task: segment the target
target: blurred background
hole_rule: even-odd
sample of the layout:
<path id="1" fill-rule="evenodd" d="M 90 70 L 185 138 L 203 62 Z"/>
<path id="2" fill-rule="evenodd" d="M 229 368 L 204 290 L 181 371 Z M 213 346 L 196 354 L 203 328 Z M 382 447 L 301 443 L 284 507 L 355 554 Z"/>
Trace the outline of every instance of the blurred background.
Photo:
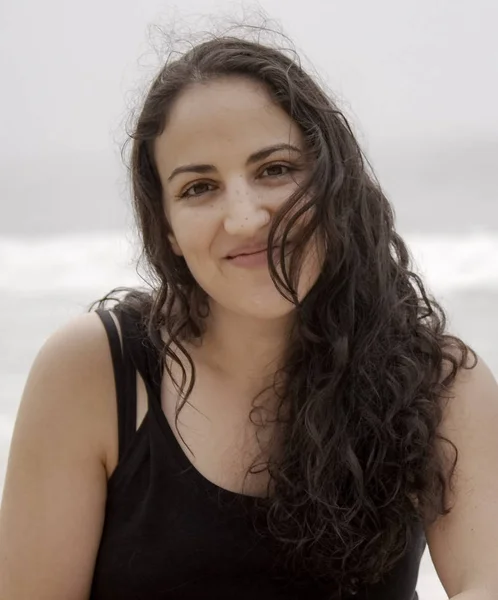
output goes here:
<path id="1" fill-rule="evenodd" d="M 344 110 L 395 209 L 399 230 L 410 245 L 418 270 L 449 313 L 451 330 L 464 337 L 498 374 L 498 116 L 498 40 L 495 29 L 498 18 L 498 4 L 493 0 L 420 0 L 415 1 L 370 0 L 264 0 L 260 4 L 182 0 L 175 3 L 153 0 L 89 0 L 79 3 L 56 0 L 3 0 L 0 4 L 0 57 L 2 89 L 0 100 L 0 494 L 15 415 L 30 366 L 43 342 L 53 331 L 115 286 L 141 284 L 134 265 L 138 254 L 132 227 L 126 169 L 120 156 L 127 120 L 163 55 L 163 31 L 210 28 L 204 17 L 254 20 L 260 8 L 287 33 Z M 421 600 L 438 600 L 446 597 L 426 555 L 418 582 Z"/>

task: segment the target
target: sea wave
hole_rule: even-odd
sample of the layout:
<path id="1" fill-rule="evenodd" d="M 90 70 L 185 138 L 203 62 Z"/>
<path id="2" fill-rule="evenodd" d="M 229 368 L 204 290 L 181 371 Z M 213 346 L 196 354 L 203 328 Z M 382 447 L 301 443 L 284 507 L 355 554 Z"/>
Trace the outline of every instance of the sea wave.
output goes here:
<path id="1" fill-rule="evenodd" d="M 70 235 L 33 239 L 0 236 L 0 291 L 21 294 L 52 294 L 83 291 L 92 292 L 108 291 L 111 287 L 145 285 L 136 270 L 137 246 L 125 233 L 113 232 L 109 233 Z M 464 236 L 448 235 L 418 235 L 404 236 L 414 259 L 414 270 L 422 275 L 429 287 L 435 291 L 443 291 L 473 288 L 498 289 L 498 235 L 482 233 Z"/>

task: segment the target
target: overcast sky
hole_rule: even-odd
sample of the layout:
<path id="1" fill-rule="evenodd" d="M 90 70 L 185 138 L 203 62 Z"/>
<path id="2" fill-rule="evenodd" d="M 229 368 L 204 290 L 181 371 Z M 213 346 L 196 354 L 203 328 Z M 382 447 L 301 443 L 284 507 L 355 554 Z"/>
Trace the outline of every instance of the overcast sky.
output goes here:
<path id="1" fill-rule="evenodd" d="M 173 16 L 225 13 L 234 2 L 187 0 L 174 3 L 155 0 L 88 0 L 79 3 L 66 0 L 0 0 L 1 135 L 0 154 L 0 233 L 51 229 L 50 222 L 66 225 L 69 216 L 74 223 L 120 225 L 122 218 L 124 172 L 117 156 L 131 97 L 148 75 L 151 48 L 146 27 L 154 23 L 170 27 Z M 400 181 L 407 163 L 421 162 L 424 174 L 437 161 L 450 162 L 446 179 L 467 165 L 468 175 L 463 175 L 463 185 L 475 190 L 474 178 L 484 186 L 474 201 L 488 207 L 498 199 L 491 174 L 498 162 L 498 35 L 498 2 L 494 0 L 305 0 L 262 0 L 261 5 L 269 16 L 278 20 L 338 96 L 364 144 L 393 191 L 408 196 Z M 462 172 L 456 173 L 455 189 L 462 190 Z M 417 172 L 407 170 L 405 181 L 417 178 Z"/>

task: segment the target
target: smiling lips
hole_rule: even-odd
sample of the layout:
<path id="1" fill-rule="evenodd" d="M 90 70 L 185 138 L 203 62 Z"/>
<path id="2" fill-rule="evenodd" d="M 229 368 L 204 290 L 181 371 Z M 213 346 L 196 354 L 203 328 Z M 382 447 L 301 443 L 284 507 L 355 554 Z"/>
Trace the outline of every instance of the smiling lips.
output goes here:
<path id="1" fill-rule="evenodd" d="M 230 263 L 237 266 L 249 268 L 254 267 L 260 267 L 267 266 L 268 263 L 267 258 L 267 245 L 258 245 L 260 246 L 255 246 L 237 249 L 232 255 L 226 256 Z M 275 259 L 278 259 L 280 252 L 280 246 L 276 246 L 274 249 L 274 255 Z"/>

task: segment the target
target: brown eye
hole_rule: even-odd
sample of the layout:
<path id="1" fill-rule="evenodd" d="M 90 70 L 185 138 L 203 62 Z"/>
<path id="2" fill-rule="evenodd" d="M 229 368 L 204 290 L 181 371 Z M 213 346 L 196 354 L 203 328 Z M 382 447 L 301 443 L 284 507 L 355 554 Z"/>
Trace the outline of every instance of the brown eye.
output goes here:
<path id="1" fill-rule="evenodd" d="M 264 177 L 281 177 L 290 173 L 295 170 L 291 167 L 287 165 L 279 164 L 274 164 L 267 167 L 261 172 Z M 267 173 L 267 175 L 264 174 Z"/>
<path id="2" fill-rule="evenodd" d="M 181 198 L 188 197 L 196 197 L 208 192 L 212 191 L 213 185 L 206 182 L 197 182 L 185 190 L 180 196 Z"/>

